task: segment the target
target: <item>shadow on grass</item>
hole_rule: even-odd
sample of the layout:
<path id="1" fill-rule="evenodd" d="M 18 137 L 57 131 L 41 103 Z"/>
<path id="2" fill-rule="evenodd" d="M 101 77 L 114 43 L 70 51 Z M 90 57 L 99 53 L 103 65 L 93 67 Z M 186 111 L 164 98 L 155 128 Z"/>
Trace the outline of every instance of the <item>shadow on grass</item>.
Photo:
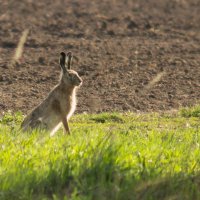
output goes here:
<path id="1" fill-rule="evenodd" d="M 182 174 L 177 174 L 176 176 L 163 178 L 159 180 L 144 182 L 140 184 L 136 188 L 135 192 L 136 196 L 136 199 L 165 199 L 199 199 L 200 197 L 200 193 L 199 189 L 200 183 L 200 175 L 192 176 L 185 176 Z"/>
<path id="2" fill-rule="evenodd" d="M 134 200 L 150 200 L 179 199 L 181 200 L 186 199 L 191 200 L 200 199 L 200 193 L 199 189 L 200 183 L 200 175 L 192 176 L 185 176 L 182 174 L 178 174 L 172 177 L 158 178 L 154 180 L 143 180 L 137 181 L 134 176 L 127 177 L 118 172 L 112 171 L 114 172 L 107 175 L 107 181 L 103 182 L 99 181 L 106 174 L 98 175 L 98 179 L 92 184 L 87 185 L 87 190 L 80 192 L 78 196 L 87 196 L 87 194 L 90 194 L 91 199 L 101 200 L 103 199 Z M 88 175 L 88 171 L 86 174 Z"/>

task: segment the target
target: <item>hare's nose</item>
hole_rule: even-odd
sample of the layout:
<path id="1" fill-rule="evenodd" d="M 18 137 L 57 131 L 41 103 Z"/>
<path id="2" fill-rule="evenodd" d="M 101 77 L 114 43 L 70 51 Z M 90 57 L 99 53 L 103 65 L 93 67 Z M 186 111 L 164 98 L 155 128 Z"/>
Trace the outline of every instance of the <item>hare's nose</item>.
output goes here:
<path id="1" fill-rule="evenodd" d="M 79 82 L 80 86 L 81 86 L 83 81 L 82 80 L 80 77 Z"/>

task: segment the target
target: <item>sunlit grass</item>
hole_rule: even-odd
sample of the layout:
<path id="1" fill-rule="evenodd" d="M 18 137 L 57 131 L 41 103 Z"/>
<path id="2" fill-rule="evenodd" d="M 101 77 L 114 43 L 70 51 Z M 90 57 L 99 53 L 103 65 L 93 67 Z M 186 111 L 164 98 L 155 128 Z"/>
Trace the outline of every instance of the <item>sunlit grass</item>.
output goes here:
<path id="1" fill-rule="evenodd" d="M 50 137 L 48 133 L 42 132 L 34 132 L 31 134 L 20 132 L 19 126 L 23 116 L 19 113 L 12 115 L 8 113 L 0 120 L 0 199 L 196 199 L 200 198 L 199 186 L 200 154 L 199 144 L 200 140 L 200 120 L 198 116 L 191 115 L 187 116 L 180 111 L 178 114 L 142 114 L 126 113 L 122 114 L 118 113 L 104 113 L 96 115 L 83 114 L 74 116 L 70 123 L 72 134 L 66 137 L 61 130 L 53 137 Z M 191 113 L 190 108 L 183 112 Z"/>

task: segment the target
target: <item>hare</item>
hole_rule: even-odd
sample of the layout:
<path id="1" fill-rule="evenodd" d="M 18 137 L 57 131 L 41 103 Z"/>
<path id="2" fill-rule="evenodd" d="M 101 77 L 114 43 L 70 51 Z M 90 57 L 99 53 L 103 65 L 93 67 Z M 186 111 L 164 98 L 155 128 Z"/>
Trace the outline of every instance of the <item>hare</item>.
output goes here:
<path id="1" fill-rule="evenodd" d="M 50 132 L 50 136 L 53 136 L 58 129 L 63 124 L 65 132 L 66 133 L 70 134 L 70 130 L 69 128 L 68 121 L 74 112 L 76 107 L 76 89 L 82 85 L 82 80 L 76 71 L 72 70 L 71 71 L 72 54 L 71 52 L 67 53 L 67 57 L 64 52 L 60 52 L 60 58 L 59 62 L 61 69 L 61 75 L 59 83 L 53 88 L 44 101 L 39 104 L 29 115 L 27 115 L 21 125 L 22 130 L 25 131 L 31 130 L 37 128 L 46 130 Z"/>

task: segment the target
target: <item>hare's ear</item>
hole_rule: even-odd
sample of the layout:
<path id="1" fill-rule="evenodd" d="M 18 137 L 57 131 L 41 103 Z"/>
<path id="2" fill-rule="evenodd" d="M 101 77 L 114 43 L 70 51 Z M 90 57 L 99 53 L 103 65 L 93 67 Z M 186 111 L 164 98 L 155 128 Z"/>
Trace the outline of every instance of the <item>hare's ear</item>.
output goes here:
<path id="1" fill-rule="evenodd" d="M 72 58 L 73 58 L 72 52 L 68 52 L 67 55 L 67 68 L 70 69 L 71 69 Z"/>
<path id="2" fill-rule="evenodd" d="M 64 74 L 65 73 L 67 72 L 65 65 L 66 59 L 66 54 L 63 52 L 60 53 L 60 58 L 59 63 L 61 68 Z"/>

